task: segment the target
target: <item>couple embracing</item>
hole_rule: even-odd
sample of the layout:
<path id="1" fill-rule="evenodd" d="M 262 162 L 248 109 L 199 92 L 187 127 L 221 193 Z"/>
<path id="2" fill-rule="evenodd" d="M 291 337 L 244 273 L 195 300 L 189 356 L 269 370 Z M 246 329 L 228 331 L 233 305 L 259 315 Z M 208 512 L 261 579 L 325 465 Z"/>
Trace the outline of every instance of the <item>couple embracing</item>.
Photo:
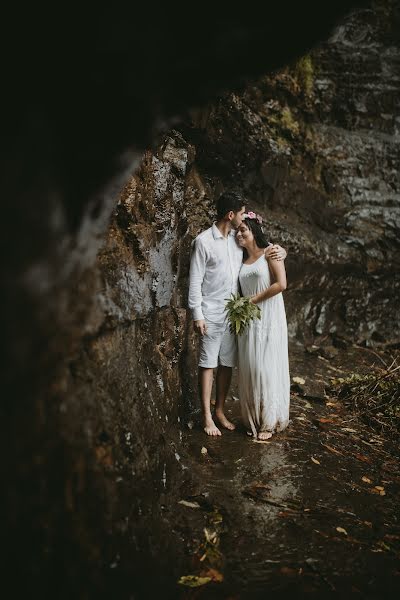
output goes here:
<path id="1" fill-rule="evenodd" d="M 265 236 L 261 217 L 253 212 L 247 212 L 243 197 L 235 192 L 225 192 L 216 200 L 217 221 L 208 229 L 197 236 L 193 243 L 190 267 L 189 306 L 192 312 L 194 327 L 199 336 L 199 385 L 205 433 L 212 436 L 222 435 L 219 427 L 231 430 L 236 428 L 224 415 L 224 406 L 231 382 L 232 368 L 237 365 L 239 370 L 239 393 L 242 416 L 249 435 L 262 440 L 268 439 L 273 433 L 285 429 L 289 420 L 290 379 L 289 372 L 286 315 L 281 291 L 286 290 L 286 276 L 284 262 L 286 251 L 278 245 L 271 245 Z M 230 331 L 225 305 L 231 294 L 237 294 L 239 290 L 261 309 L 261 320 L 252 320 L 243 333 L 237 337 Z M 214 369 L 216 369 L 216 402 L 214 420 L 211 411 L 211 397 Z"/>

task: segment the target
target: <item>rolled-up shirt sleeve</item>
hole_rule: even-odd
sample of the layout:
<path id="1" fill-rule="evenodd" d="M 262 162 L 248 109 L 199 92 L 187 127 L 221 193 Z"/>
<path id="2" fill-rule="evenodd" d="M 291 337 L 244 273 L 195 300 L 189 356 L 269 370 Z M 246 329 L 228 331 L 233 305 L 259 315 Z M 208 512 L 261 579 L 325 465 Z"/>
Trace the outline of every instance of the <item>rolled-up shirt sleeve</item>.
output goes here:
<path id="1" fill-rule="evenodd" d="M 189 286 L 188 305 L 192 313 L 193 320 L 204 320 L 204 315 L 202 309 L 202 286 L 206 268 L 206 262 L 207 258 L 206 254 L 206 250 L 202 242 L 198 238 L 192 243 L 192 248 L 190 264 Z"/>

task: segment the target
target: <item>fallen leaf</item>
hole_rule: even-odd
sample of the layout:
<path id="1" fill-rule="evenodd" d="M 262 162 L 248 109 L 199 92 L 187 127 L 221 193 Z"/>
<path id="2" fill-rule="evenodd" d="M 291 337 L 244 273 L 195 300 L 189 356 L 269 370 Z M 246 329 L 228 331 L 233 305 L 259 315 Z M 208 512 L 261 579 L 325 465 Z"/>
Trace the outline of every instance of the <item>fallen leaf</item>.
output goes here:
<path id="1" fill-rule="evenodd" d="M 292 380 L 293 382 L 298 384 L 301 385 L 305 384 L 305 379 L 301 377 L 297 376 L 296 377 L 292 377 Z"/>
<path id="2" fill-rule="evenodd" d="M 344 528 L 340 527 L 336 527 L 336 531 L 339 531 L 337 532 L 342 533 L 347 536 L 348 534 L 346 530 Z"/>
<path id="3" fill-rule="evenodd" d="M 336 422 L 332 419 L 323 417 L 319 419 L 318 418 L 318 422 L 323 423 L 334 423 Z"/>
<path id="4" fill-rule="evenodd" d="M 339 455 L 343 455 L 342 452 L 339 451 L 335 448 L 329 445 L 321 443 L 321 445 L 330 451 L 334 453 Z"/>
<path id="5" fill-rule="evenodd" d="M 205 577 L 209 577 L 212 581 L 220 583 L 224 580 L 224 578 L 223 574 L 216 569 L 215 568 L 211 568 L 206 571 L 201 573 L 201 575 Z"/>
<path id="6" fill-rule="evenodd" d="M 203 454 L 203 455 L 207 454 L 208 451 L 206 447 L 202 447 L 201 450 L 201 454 Z"/>
<path id="7" fill-rule="evenodd" d="M 316 459 L 313 457 L 311 457 L 311 460 L 316 464 L 320 465 L 320 462 Z"/>
<path id="8" fill-rule="evenodd" d="M 262 482 L 256 481 L 254 482 L 247 487 L 254 489 L 259 489 L 270 490 L 271 488 L 271 486 Z"/>
<path id="9" fill-rule="evenodd" d="M 192 502 L 184 500 L 181 500 L 177 503 L 183 505 L 187 507 L 194 508 L 200 508 L 200 505 L 196 502 Z"/>
<path id="10" fill-rule="evenodd" d="M 400 540 L 400 536 L 399 535 L 391 534 L 385 534 L 384 538 L 390 541 L 396 541 Z"/>
<path id="11" fill-rule="evenodd" d="M 364 455 L 358 453 L 354 453 L 355 458 L 363 462 L 370 463 L 372 462 L 372 459 Z"/>
<path id="12" fill-rule="evenodd" d="M 389 546 L 382 541 L 378 541 L 377 544 L 380 547 L 387 551 L 390 551 L 391 550 Z"/>
<path id="13" fill-rule="evenodd" d="M 208 583 L 211 581 L 211 577 L 201 577 L 193 575 L 186 575 L 188 576 L 183 576 L 179 579 L 177 583 L 181 585 L 184 585 L 190 587 L 199 587 Z"/>
<path id="14" fill-rule="evenodd" d="M 369 492 L 375 494 L 382 496 L 385 496 L 386 494 L 385 490 L 381 490 L 377 489 L 374 487 L 375 488 L 371 488 L 370 487 Z"/>
<path id="15" fill-rule="evenodd" d="M 341 430 L 344 431 L 352 433 L 357 433 L 357 430 L 350 428 L 346 427 L 342 427 Z"/>
<path id="16" fill-rule="evenodd" d="M 280 572 L 281 574 L 291 576 L 295 576 L 298 574 L 298 570 L 296 569 L 285 566 L 283 566 L 282 568 L 281 566 Z"/>
<path id="17" fill-rule="evenodd" d="M 222 523 L 223 519 L 222 515 L 219 513 L 217 509 L 213 509 L 215 510 L 213 512 L 209 514 L 209 518 L 212 523 L 215 524 Z"/>
<path id="18" fill-rule="evenodd" d="M 272 441 L 271 439 L 265 440 L 253 439 L 252 441 L 255 443 L 268 444 Z"/>
<path id="19" fill-rule="evenodd" d="M 96 458 L 103 466 L 109 467 L 113 465 L 112 449 L 111 446 L 99 446 L 95 448 L 95 452 Z"/>
<path id="20" fill-rule="evenodd" d="M 331 402 L 326 402 L 326 406 L 333 406 L 333 407 L 337 406 L 337 403 Z"/>
<path id="21" fill-rule="evenodd" d="M 305 405 L 304 403 L 305 408 L 313 408 L 313 407 L 309 402 L 305 402 Z"/>
<path id="22" fill-rule="evenodd" d="M 380 486 L 376 485 L 378 486 L 374 486 L 375 488 L 376 489 L 380 491 L 384 490 L 384 487 Z"/>
<path id="23" fill-rule="evenodd" d="M 373 482 L 368 478 L 369 477 L 364 476 L 361 478 L 363 482 L 370 484 Z"/>
<path id="24" fill-rule="evenodd" d="M 211 543 L 214 544 L 218 541 L 218 536 L 216 531 L 212 531 L 206 528 L 204 528 L 204 532 L 206 540 L 206 541 Z"/>

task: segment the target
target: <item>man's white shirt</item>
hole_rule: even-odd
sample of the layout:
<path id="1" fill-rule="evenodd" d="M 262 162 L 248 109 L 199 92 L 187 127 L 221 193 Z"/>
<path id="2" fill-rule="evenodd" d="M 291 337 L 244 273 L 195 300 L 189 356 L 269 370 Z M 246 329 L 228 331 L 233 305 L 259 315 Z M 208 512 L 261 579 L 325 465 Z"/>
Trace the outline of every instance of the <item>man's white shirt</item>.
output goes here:
<path id="1" fill-rule="evenodd" d="M 238 245 L 235 238 L 235 232 L 231 231 L 226 238 L 222 234 L 214 223 L 211 227 L 197 236 L 193 242 L 190 266 L 190 277 L 188 305 L 192 312 L 193 320 L 200 320 L 205 319 L 211 322 L 220 323 L 224 321 L 226 317 L 225 305 L 231 294 L 238 292 L 238 278 L 243 256 L 243 251 Z"/>

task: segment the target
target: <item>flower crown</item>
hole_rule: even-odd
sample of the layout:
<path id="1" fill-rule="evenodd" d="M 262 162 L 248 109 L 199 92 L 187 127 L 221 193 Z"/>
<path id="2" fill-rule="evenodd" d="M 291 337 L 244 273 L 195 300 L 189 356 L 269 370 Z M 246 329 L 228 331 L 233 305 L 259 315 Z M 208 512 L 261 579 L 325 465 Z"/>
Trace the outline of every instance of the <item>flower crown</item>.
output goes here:
<path id="1" fill-rule="evenodd" d="M 256 219 L 259 224 L 262 224 L 263 221 L 261 216 L 260 215 L 253 212 L 254 211 L 249 211 L 248 213 L 244 213 L 243 215 L 243 219 Z"/>

